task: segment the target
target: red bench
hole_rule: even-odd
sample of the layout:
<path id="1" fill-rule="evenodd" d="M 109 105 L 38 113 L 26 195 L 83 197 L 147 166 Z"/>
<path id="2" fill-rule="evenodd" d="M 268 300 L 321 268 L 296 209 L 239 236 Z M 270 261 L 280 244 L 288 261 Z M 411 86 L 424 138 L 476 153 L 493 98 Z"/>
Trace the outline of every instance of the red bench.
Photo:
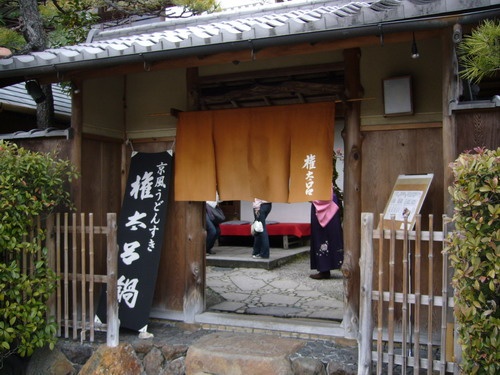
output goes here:
<path id="1" fill-rule="evenodd" d="M 275 235 L 283 236 L 283 248 L 288 250 L 292 236 L 299 239 L 310 236 L 310 223 L 288 223 L 270 222 L 266 224 L 269 236 L 277 236 Z M 225 222 L 220 225 L 221 231 L 221 236 L 251 236 L 251 232 L 250 227 L 251 223 L 243 221 L 232 221 L 228 222 Z"/>

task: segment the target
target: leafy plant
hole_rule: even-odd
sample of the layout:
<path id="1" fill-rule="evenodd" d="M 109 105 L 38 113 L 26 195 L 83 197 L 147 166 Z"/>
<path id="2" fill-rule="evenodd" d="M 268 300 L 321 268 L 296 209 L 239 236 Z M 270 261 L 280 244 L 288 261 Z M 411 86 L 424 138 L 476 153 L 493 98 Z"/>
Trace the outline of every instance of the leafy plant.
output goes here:
<path id="1" fill-rule="evenodd" d="M 461 74 L 462 77 L 476 83 L 480 82 L 485 77 L 495 76 L 500 69 L 500 20 L 485 20 L 479 27 L 472 31 L 470 35 L 465 37 L 463 42 L 459 45 L 458 50 L 461 63 L 463 67 Z"/>
<path id="2" fill-rule="evenodd" d="M 70 194 L 64 188 L 69 181 L 78 175 L 68 161 L 57 160 L 55 154 L 44 154 L 32 152 L 5 141 L 0 141 L 0 164 L 2 168 L 0 176 L 0 362 L 9 355 L 30 356 L 34 350 L 47 344 L 52 348 L 55 342 L 56 323 L 47 320 L 47 302 L 54 290 L 56 283 L 56 274 L 48 267 L 47 249 L 41 247 L 46 234 L 44 230 L 37 228 L 37 218 L 44 220 L 45 215 L 63 205 L 70 207 Z"/>
<path id="3" fill-rule="evenodd" d="M 19 50 L 23 48 L 25 44 L 24 38 L 18 33 L 10 29 L 4 27 L 0 27 L 0 45 L 5 47 L 11 50 L 11 51 L 15 51 Z"/>
<path id="4" fill-rule="evenodd" d="M 449 189 L 454 205 L 453 221 L 456 229 L 450 234 L 448 251 L 451 264 L 455 270 L 452 281 L 455 292 L 455 313 L 458 323 L 459 342 L 463 350 L 462 371 L 467 374 L 500 374 L 500 368 L 500 217 L 500 187 L 499 183 L 500 167 L 500 147 L 496 150 L 488 150 L 481 148 L 475 148 L 476 154 L 468 153 L 463 154 L 451 165 L 454 175 L 454 183 Z"/>

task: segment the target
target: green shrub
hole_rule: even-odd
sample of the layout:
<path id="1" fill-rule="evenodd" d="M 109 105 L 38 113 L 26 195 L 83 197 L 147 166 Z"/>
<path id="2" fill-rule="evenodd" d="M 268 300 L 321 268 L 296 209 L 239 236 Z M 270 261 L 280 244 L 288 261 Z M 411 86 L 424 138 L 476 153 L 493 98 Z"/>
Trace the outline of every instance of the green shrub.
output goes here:
<path id="1" fill-rule="evenodd" d="M 37 218 L 44 219 L 46 215 L 61 205 L 70 206 L 70 194 L 63 188 L 77 174 L 68 161 L 57 160 L 54 154 L 44 154 L 32 152 L 0 140 L 0 329 L 0 362 L 9 355 L 14 354 L 25 356 L 31 355 L 35 349 L 47 345 L 53 347 L 55 340 L 56 324 L 47 320 L 47 302 L 56 287 L 56 276 L 47 263 L 47 249 L 40 247 L 45 237 L 45 230 L 36 230 Z"/>
<path id="2" fill-rule="evenodd" d="M 459 342 L 463 351 L 462 371 L 466 374 L 500 374 L 500 311 L 499 307 L 500 299 L 500 193 L 499 177 L 500 167 L 500 148 L 494 151 L 477 148 L 475 154 L 470 153 L 462 154 L 451 166 L 454 173 L 454 184 L 449 188 L 454 204 L 454 218 L 455 230 L 450 234 L 449 258 L 455 271 L 452 280 L 455 291 L 455 313 L 458 323 Z"/>

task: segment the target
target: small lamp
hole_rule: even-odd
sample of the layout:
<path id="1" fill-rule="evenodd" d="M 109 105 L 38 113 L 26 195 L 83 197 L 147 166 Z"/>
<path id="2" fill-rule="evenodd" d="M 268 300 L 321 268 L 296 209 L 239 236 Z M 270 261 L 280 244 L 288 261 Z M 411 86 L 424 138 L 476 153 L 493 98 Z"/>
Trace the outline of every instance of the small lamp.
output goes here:
<path id="1" fill-rule="evenodd" d="M 411 50 L 411 56 L 414 60 L 415 59 L 419 58 L 419 54 L 415 38 L 415 34 L 413 32 L 413 40 Z"/>
<path id="2" fill-rule="evenodd" d="M 31 81 L 27 81 L 25 86 L 28 93 L 33 99 L 37 104 L 41 103 L 45 101 L 46 97 L 41 88 L 38 82 L 34 80 L 29 80 Z"/>

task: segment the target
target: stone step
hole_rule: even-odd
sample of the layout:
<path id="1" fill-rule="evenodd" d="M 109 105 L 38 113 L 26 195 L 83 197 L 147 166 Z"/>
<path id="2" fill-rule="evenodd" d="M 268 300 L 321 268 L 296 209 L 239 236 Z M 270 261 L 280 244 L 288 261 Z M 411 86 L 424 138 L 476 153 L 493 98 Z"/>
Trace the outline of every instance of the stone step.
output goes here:
<path id="1" fill-rule="evenodd" d="M 260 268 L 270 270 L 277 268 L 298 258 L 309 252 L 309 247 L 299 247 L 291 249 L 270 248 L 270 259 L 255 259 L 251 257 L 252 251 L 251 247 L 218 246 L 213 249 L 215 254 L 206 256 L 206 266 L 233 268 Z"/>
<path id="2" fill-rule="evenodd" d="M 186 375 L 204 375 L 208 374 L 227 375 L 261 375 L 265 374 L 292 375 L 293 371 L 290 356 L 297 352 L 305 343 L 300 340 L 269 335 L 246 333 L 219 332 L 207 335 L 198 340 L 189 347 L 186 358 Z"/>

